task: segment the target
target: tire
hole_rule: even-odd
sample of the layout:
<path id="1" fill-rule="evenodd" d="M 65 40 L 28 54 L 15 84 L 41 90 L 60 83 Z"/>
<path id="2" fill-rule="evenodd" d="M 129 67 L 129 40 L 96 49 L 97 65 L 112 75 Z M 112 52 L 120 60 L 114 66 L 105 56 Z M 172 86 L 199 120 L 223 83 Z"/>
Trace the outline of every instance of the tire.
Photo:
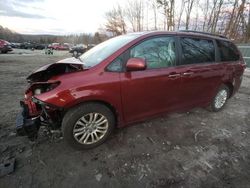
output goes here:
<path id="1" fill-rule="evenodd" d="M 112 132 L 114 128 L 115 124 L 115 119 L 114 115 L 110 109 L 106 106 L 98 103 L 85 103 L 87 104 L 82 104 L 75 107 L 69 110 L 65 115 L 62 122 L 62 131 L 64 139 L 70 146 L 76 149 L 80 150 L 93 148 L 105 142 Z"/>
<path id="2" fill-rule="evenodd" d="M 210 110 L 214 112 L 217 112 L 223 109 L 228 99 L 230 94 L 229 89 L 226 85 L 222 85 L 217 92 L 210 105 Z"/>

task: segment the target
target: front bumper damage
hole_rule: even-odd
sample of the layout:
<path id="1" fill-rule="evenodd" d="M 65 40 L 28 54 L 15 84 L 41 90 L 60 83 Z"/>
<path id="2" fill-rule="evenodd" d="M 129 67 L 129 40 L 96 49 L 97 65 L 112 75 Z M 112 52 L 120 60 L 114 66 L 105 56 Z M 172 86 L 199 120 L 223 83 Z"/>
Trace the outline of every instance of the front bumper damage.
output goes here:
<path id="1" fill-rule="evenodd" d="M 37 138 L 40 126 L 44 126 L 46 127 L 48 131 L 59 129 L 61 124 L 61 116 L 63 109 L 43 102 L 34 97 L 32 97 L 32 101 L 20 101 L 21 110 L 17 116 L 16 121 L 16 129 L 17 135 L 22 136 L 27 136 L 30 140 L 34 141 Z"/>
<path id="2" fill-rule="evenodd" d="M 59 132 L 57 131 L 53 131 L 60 128 L 63 115 L 65 110 L 60 107 L 54 106 L 51 102 L 47 103 L 45 99 L 38 95 L 49 92 L 57 87 L 61 84 L 61 80 L 53 79 L 54 76 L 64 75 L 63 74 L 89 70 L 84 68 L 83 63 L 79 59 L 73 58 L 68 58 L 55 63 L 48 64 L 42 67 L 30 74 L 27 78 L 29 85 L 25 92 L 24 100 L 20 102 L 21 106 L 21 111 L 18 115 L 16 121 L 16 130 L 18 135 L 27 135 L 32 141 L 37 137 L 40 126 L 44 126 L 51 132 Z"/>
<path id="3" fill-rule="evenodd" d="M 29 118 L 29 112 L 28 105 L 27 105 L 22 101 L 20 101 L 20 105 L 22 109 L 21 110 L 17 116 L 16 121 L 16 127 L 17 135 L 22 136 L 23 136 L 27 135 L 29 139 L 34 140 L 36 137 L 37 139 L 37 134 L 41 124 L 39 117 L 40 116 L 34 117 Z"/>

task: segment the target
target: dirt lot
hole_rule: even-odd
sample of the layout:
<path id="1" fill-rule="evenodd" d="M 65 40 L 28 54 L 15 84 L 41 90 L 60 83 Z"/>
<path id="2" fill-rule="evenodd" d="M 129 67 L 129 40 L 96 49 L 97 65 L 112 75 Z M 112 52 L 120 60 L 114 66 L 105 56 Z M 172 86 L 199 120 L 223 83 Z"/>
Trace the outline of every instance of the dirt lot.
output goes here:
<path id="1" fill-rule="evenodd" d="M 60 138 L 47 136 L 43 133 L 35 143 L 30 143 L 26 137 L 16 137 L 14 132 L 16 115 L 19 110 L 19 101 L 23 96 L 26 85 L 25 77 L 34 69 L 42 65 L 70 56 L 67 52 L 57 52 L 52 56 L 47 56 L 41 51 L 24 51 L 18 54 L 19 50 L 13 54 L 0 54 L 0 160 L 11 158 L 16 158 L 16 168 L 12 174 L 0 178 L 0 187 L 99 187 L 182 187 L 249 187 L 250 183 L 250 71 L 246 71 L 240 91 L 230 100 L 223 111 L 216 113 L 211 113 L 204 109 L 195 109 L 186 113 L 171 114 L 116 131 L 112 137 L 104 144 L 97 148 L 86 151 L 76 151 L 67 146 Z"/>

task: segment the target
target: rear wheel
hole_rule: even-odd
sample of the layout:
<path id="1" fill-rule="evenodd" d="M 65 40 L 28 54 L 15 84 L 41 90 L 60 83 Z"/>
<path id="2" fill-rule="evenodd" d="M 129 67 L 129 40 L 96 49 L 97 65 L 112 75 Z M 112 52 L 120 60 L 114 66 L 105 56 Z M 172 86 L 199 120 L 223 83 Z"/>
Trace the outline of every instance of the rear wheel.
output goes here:
<path id="1" fill-rule="evenodd" d="M 115 120 L 114 116 L 112 112 L 109 108 L 104 105 L 95 103 L 86 103 L 88 104 L 83 104 L 76 107 L 72 109 L 67 112 L 63 119 L 62 125 L 62 129 L 65 141 L 74 148 L 79 149 L 86 149 L 95 147 L 103 143 L 109 136 L 113 130 L 115 124 Z"/>
<path id="2" fill-rule="evenodd" d="M 226 103 L 228 98 L 229 98 L 229 89 L 226 85 L 222 85 L 219 89 L 217 93 L 213 99 L 213 100 L 210 106 L 210 109 L 215 112 L 219 111 L 224 107 Z"/>

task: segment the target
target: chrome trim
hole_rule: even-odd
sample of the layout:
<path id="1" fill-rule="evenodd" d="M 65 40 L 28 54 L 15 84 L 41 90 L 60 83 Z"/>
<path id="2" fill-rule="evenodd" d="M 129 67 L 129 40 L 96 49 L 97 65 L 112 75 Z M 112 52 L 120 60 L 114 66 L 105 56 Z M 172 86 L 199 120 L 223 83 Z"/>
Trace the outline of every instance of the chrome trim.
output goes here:
<path id="1" fill-rule="evenodd" d="M 171 78 L 180 76 L 180 74 L 171 74 L 167 77 Z"/>
<path id="2" fill-rule="evenodd" d="M 184 76 L 191 75 L 194 73 L 192 72 L 184 72 L 183 74 Z"/>

